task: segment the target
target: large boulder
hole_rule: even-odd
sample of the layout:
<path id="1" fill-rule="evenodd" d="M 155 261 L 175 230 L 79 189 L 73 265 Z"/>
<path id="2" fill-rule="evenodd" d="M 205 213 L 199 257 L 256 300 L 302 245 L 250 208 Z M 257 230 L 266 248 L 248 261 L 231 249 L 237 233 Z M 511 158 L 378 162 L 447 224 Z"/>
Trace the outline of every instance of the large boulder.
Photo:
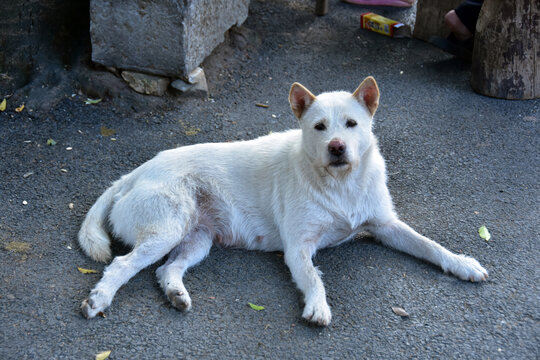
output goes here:
<path id="1" fill-rule="evenodd" d="M 247 19 L 249 0 L 91 0 L 90 9 L 91 24 L 90 28 L 92 48 L 92 60 L 102 65 L 116 68 L 172 77 L 185 77 L 201 63 L 224 38 L 224 33 L 234 25 L 240 25 Z"/>

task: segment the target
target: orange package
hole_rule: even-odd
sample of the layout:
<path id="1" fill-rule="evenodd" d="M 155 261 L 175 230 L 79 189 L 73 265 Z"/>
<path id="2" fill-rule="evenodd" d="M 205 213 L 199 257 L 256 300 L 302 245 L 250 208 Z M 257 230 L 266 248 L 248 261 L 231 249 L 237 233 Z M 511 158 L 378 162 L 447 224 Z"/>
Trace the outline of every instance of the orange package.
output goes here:
<path id="1" fill-rule="evenodd" d="M 410 27 L 403 24 L 397 21 L 390 19 L 384 17 L 371 12 L 361 14 L 361 28 L 376 32 L 387 36 L 399 38 L 402 37 L 410 37 Z"/>

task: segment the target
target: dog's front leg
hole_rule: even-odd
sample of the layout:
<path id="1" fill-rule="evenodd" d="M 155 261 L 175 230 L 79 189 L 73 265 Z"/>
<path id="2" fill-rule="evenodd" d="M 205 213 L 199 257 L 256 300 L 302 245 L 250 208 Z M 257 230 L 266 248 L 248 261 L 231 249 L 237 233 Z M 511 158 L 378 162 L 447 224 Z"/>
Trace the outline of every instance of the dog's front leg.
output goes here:
<path id="1" fill-rule="evenodd" d="M 320 277 L 320 272 L 313 266 L 312 258 L 315 248 L 307 243 L 302 243 L 286 247 L 284 254 L 285 261 L 291 272 L 293 279 L 304 295 L 305 307 L 302 316 L 309 322 L 322 326 L 327 326 L 331 320 L 331 312 L 326 300 L 326 295 L 323 283 Z"/>
<path id="2" fill-rule="evenodd" d="M 406 224 L 398 219 L 381 224 L 370 224 L 366 229 L 384 244 L 391 247 L 430 262 L 441 267 L 445 272 L 449 272 L 463 280 L 476 281 L 482 281 L 488 278 L 488 271 L 482 267 L 478 261 L 471 257 L 460 255 L 453 253 L 437 243 L 419 234 Z"/>

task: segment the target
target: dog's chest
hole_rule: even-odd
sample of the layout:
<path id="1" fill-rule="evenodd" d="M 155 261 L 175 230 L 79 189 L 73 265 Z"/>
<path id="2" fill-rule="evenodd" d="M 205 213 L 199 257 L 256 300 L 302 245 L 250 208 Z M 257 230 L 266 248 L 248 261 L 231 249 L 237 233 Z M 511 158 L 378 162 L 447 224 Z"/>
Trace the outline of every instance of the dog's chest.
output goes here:
<path id="1" fill-rule="evenodd" d="M 362 196 L 360 191 L 357 192 L 342 194 L 331 199 L 333 200 L 326 203 L 326 211 L 330 214 L 329 221 L 323 228 L 319 241 L 319 248 L 337 245 L 342 242 L 349 240 L 356 234 L 362 230 L 365 223 L 373 216 L 374 210 L 374 205 L 370 200 L 370 196 Z"/>
<path id="2" fill-rule="evenodd" d="M 354 235 L 360 231 L 362 225 L 365 221 L 364 217 L 361 213 L 354 211 L 348 212 L 338 212 L 333 214 L 333 221 L 323 228 L 323 230 L 320 235 L 319 244 L 319 248 L 334 246 L 351 239 Z"/>

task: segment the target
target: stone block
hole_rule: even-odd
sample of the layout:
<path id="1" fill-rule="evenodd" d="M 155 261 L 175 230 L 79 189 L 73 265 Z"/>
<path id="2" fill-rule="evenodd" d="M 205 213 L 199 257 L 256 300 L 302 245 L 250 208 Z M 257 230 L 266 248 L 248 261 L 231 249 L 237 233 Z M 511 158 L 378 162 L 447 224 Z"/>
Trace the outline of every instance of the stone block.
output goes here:
<path id="1" fill-rule="evenodd" d="M 121 69 L 173 77 L 185 77 L 199 65 L 224 39 L 225 32 L 234 25 L 240 25 L 247 19 L 249 0 L 91 0 L 90 7 L 91 24 L 90 29 L 92 48 L 92 60 L 96 63 Z"/>

